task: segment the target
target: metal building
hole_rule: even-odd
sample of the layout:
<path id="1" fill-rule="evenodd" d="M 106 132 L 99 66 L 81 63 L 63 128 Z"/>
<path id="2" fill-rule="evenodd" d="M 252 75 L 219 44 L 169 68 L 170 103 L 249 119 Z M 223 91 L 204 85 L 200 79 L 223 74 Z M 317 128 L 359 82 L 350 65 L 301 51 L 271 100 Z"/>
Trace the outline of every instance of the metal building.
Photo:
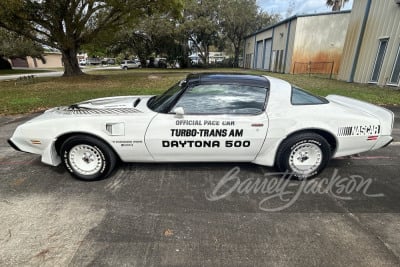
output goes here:
<path id="1" fill-rule="evenodd" d="M 285 73 L 300 73 L 310 71 L 312 63 L 314 68 L 318 68 L 322 71 L 337 73 L 340 65 L 345 38 L 350 15 L 350 11 L 322 13 L 304 15 L 295 15 L 265 29 L 259 31 L 250 35 L 245 38 L 244 57 L 244 67 L 254 69 Z"/>
<path id="2" fill-rule="evenodd" d="M 338 79 L 344 80 L 349 82 L 368 83 L 393 86 L 399 87 L 400 79 L 400 0 L 355 0 L 353 4 L 343 55 L 344 60 L 339 71 Z"/>

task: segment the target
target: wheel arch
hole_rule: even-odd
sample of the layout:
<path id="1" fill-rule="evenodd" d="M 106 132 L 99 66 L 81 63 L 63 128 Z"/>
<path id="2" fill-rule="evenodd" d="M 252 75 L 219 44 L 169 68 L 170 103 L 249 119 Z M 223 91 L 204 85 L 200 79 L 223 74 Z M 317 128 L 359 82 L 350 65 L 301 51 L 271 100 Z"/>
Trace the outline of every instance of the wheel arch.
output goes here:
<path id="1" fill-rule="evenodd" d="M 303 129 L 295 131 L 286 136 L 284 139 L 282 139 L 277 148 L 278 152 L 280 148 L 284 141 L 294 136 L 299 134 L 310 133 L 314 133 L 319 135 L 323 137 L 328 142 L 331 147 L 331 156 L 333 156 L 336 152 L 336 150 L 338 146 L 338 141 L 334 134 L 324 129 L 314 128 L 306 128 L 308 129 Z M 278 153 L 275 153 L 275 157 L 274 161 L 276 164 L 277 160 Z"/>
<path id="2" fill-rule="evenodd" d="M 116 156 L 118 161 L 122 161 L 121 160 L 119 155 L 112 145 L 103 138 L 97 135 L 91 133 L 83 132 L 68 132 L 58 136 L 55 142 L 55 149 L 58 155 L 60 154 L 60 150 L 63 143 L 69 138 L 73 136 L 81 135 L 85 136 L 89 136 L 93 138 L 95 138 L 103 142 L 113 151 Z"/>

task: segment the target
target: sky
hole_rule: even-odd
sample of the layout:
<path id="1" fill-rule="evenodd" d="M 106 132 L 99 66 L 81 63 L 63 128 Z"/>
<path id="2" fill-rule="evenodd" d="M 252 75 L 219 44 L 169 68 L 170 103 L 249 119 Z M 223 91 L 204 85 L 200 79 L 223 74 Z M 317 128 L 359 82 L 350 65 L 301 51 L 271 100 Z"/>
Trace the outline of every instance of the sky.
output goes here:
<path id="1" fill-rule="evenodd" d="M 326 7 L 326 0 L 257 0 L 257 3 L 261 9 L 270 13 L 277 13 L 281 14 L 282 18 L 287 18 L 287 12 L 290 2 L 294 2 L 294 10 L 291 15 L 309 14 L 325 12 L 330 12 L 332 8 Z M 350 10 L 353 4 L 353 0 L 349 0 L 351 1 L 345 3 L 345 7 L 340 10 Z"/>

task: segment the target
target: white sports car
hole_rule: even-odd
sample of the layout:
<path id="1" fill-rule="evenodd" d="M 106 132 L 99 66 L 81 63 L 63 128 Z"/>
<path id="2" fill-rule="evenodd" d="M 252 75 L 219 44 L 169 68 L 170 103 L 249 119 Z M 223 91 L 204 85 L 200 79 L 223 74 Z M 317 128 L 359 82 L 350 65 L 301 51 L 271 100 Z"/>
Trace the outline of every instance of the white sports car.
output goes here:
<path id="1" fill-rule="evenodd" d="M 9 144 L 18 150 L 41 155 L 42 162 L 55 166 L 63 163 L 69 172 L 79 179 L 88 180 L 102 179 L 110 175 L 118 161 L 132 162 L 248 162 L 268 166 L 276 166 L 278 170 L 290 172 L 297 177 L 304 178 L 316 175 L 325 167 L 330 159 L 381 148 L 390 144 L 394 117 L 391 111 L 374 105 L 346 97 L 331 95 L 324 98 L 313 95 L 282 80 L 270 77 L 241 74 L 222 74 L 193 74 L 175 85 L 163 94 L 158 96 L 133 96 L 111 97 L 91 100 L 64 107 L 59 107 L 48 110 L 41 115 L 19 126 L 9 140 Z"/>

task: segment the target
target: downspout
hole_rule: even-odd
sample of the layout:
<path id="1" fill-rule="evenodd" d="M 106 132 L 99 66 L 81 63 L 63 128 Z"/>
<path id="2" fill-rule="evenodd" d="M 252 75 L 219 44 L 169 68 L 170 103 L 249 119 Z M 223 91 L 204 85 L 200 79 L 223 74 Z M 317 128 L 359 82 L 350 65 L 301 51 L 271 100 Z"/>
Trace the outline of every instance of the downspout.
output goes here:
<path id="1" fill-rule="evenodd" d="M 371 4 L 372 0 L 368 0 L 364 16 L 360 32 L 360 37 L 358 40 L 356 48 L 355 55 L 351 71 L 350 76 L 348 82 L 354 82 L 354 78 L 360 54 L 361 47 L 364 37 L 366 26 L 368 20 Z"/>
<path id="2" fill-rule="evenodd" d="M 283 73 L 286 73 L 286 65 L 288 50 L 289 41 L 291 29 L 291 19 L 289 22 L 287 36 L 285 51 L 285 56 L 284 60 Z"/>

